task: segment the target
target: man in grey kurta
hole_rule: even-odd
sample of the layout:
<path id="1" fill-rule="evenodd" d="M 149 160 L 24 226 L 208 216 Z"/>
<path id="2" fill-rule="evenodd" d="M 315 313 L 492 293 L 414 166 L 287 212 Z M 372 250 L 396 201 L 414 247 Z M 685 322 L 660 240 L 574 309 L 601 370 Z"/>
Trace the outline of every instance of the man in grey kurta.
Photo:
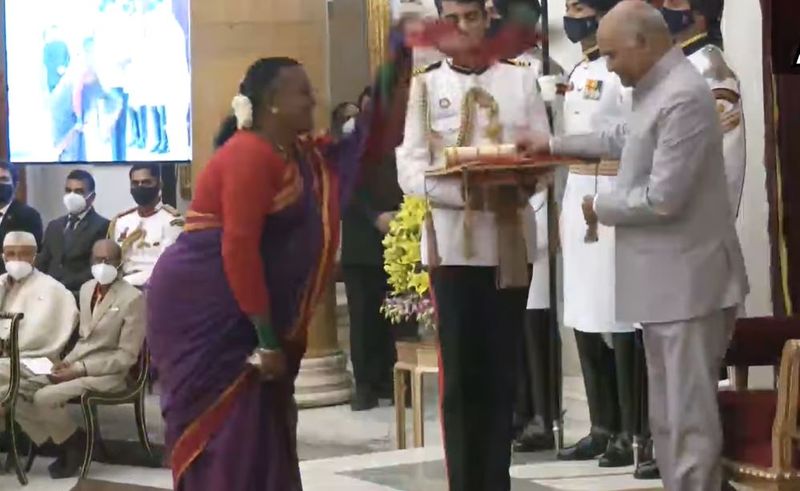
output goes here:
<path id="1" fill-rule="evenodd" d="M 718 373 L 732 332 L 736 311 L 749 289 L 728 196 L 722 148 L 722 131 L 713 96 L 704 79 L 672 42 L 667 27 L 657 10 L 641 0 L 625 0 L 603 18 L 597 35 L 601 53 L 606 56 L 610 70 L 618 74 L 624 85 L 633 87 L 633 112 L 626 122 L 601 133 L 549 138 L 533 137 L 529 149 L 534 152 L 550 149 L 551 153 L 589 158 L 621 158 L 616 188 L 612 192 L 586 197 L 582 206 L 587 221 L 616 227 L 616 314 L 618 321 L 643 324 L 650 388 L 650 420 L 658 462 L 667 491 L 707 491 L 720 489 L 722 436 L 716 397 Z"/>

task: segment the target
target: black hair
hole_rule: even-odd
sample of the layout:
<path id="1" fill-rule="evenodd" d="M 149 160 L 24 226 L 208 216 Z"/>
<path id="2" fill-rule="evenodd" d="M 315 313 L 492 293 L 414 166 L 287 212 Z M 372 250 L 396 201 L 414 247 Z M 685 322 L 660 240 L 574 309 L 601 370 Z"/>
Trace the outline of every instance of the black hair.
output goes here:
<path id="1" fill-rule="evenodd" d="M 365 98 L 371 98 L 372 96 L 372 88 L 368 86 L 367 88 L 366 86 L 358 97 L 357 102 L 357 106 L 361 109 L 363 102 Z"/>
<path id="2" fill-rule="evenodd" d="M 95 191 L 96 184 L 94 179 L 92 175 L 88 172 L 84 170 L 80 169 L 75 169 L 69 173 L 66 179 L 69 180 L 79 180 L 84 182 L 87 187 L 87 191 L 91 192 Z"/>
<path id="3" fill-rule="evenodd" d="M 485 0 L 435 0 L 435 4 L 438 11 L 440 15 L 442 12 L 442 5 L 444 1 L 448 1 L 453 2 L 460 4 L 478 4 L 482 11 L 486 12 L 486 4 Z"/>
<path id="4" fill-rule="evenodd" d="M 160 182 L 161 176 L 161 169 L 159 164 L 151 163 L 141 163 L 139 164 L 134 164 L 131 168 L 129 172 L 129 178 L 132 178 L 134 172 L 141 170 L 148 170 L 153 178 Z"/>
<path id="5" fill-rule="evenodd" d="M 267 89 L 271 88 L 282 68 L 301 65 L 298 61 L 287 57 L 271 57 L 259 59 L 249 67 L 239 87 L 239 94 L 247 97 L 252 104 L 254 119 L 259 112 L 259 108 L 267 101 L 262 100 Z M 229 138 L 235 134 L 238 128 L 235 115 L 231 114 L 224 119 L 214 138 L 214 147 L 218 148 L 225 144 Z"/>
<path id="6" fill-rule="evenodd" d="M 724 0 L 690 0 L 690 7 L 693 11 L 702 15 L 705 19 L 709 38 L 711 42 L 721 47 L 722 45 L 721 21 L 724 5 Z"/>
<path id="7" fill-rule="evenodd" d="M 494 5 L 500 17 L 505 19 L 507 17 L 511 4 L 524 4 L 528 6 L 534 10 L 541 15 L 542 9 L 539 0 L 494 0 Z"/>
<path id="8" fill-rule="evenodd" d="M 0 162 L 0 169 L 5 169 L 11 174 L 12 181 L 15 186 L 19 180 L 19 171 L 18 167 L 14 164 L 10 162 Z"/>

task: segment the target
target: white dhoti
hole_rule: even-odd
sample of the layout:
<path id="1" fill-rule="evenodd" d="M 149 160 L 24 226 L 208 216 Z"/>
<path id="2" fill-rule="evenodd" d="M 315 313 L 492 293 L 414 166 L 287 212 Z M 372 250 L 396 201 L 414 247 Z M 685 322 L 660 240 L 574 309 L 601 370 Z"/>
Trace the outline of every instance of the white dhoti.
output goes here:
<path id="1" fill-rule="evenodd" d="M 578 174 L 571 170 L 568 176 L 563 201 L 559 225 L 563 264 L 564 324 L 579 331 L 593 333 L 629 332 L 633 330 L 632 325 L 616 323 L 615 316 L 615 229 L 598 224 L 598 241 L 589 243 L 584 242 L 587 226 L 582 210 L 583 196 L 610 192 L 613 188 L 616 177 L 600 175 Z M 586 166 L 587 170 L 595 166 Z"/>

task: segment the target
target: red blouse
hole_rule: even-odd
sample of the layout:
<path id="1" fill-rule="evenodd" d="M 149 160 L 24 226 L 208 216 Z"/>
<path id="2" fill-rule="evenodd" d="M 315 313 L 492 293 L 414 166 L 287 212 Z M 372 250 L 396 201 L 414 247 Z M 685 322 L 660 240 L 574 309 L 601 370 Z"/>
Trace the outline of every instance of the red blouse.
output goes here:
<path id="1" fill-rule="evenodd" d="M 265 219 L 268 213 L 273 210 L 276 197 L 279 193 L 285 175 L 290 168 L 269 144 L 251 132 L 241 131 L 234 135 L 212 158 L 199 175 L 196 186 L 196 194 L 191 206 L 191 211 L 216 215 L 222 222 L 222 254 L 225 273 L 237 302 L 247 315 L 267 315 L 269 308 L 269 295 L 263 272 L 264 266 L 260 251 L 260 243 Z"/>

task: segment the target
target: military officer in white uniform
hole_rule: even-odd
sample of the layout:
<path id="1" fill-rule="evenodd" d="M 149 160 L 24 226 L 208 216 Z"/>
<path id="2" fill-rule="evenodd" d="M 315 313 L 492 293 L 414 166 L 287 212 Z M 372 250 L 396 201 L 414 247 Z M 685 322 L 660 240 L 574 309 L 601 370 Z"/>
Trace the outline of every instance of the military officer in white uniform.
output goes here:
<path id="1" fill-rule="evenodd" d="M 528 64 L 512 61 L 466 67 L 459 56 L 430 66 L 412 78 L 403 142 L 396 152 L 399 184 L 406 194 L 427 198 L 431 208 L 431 220 L 427 222 L 422 238 L 422 260 L 430 271 L 437 310 L 443 381 L 442 409 L 449 487 L 450 491 L 508 491 L 515 378 L 515 349 L 519 340 L 529 281 L 527 273 L 510 281 L 500 273 L 510 257 L 501 251 L 515 245 L 511 259 L 522 260 L 521 273 L 526 273 L 527 245 L 521 234 L 515 234 L 515 244 L 501 243 L 493 203 L 501 202 L 533 224 L 533 211 L 527 204 L 531 193 L 515 187 L 466 195 L 460 178 L 428 178 L 425 172 L 445 166 L 444 149 L 450 147 L 513 144 L 530 129 L 549 130 L 545 107 L 538 93 L 535 74 Z M 483 0 L 443 0 L 437 4 L 441 17 L 459 27 L 467 43 L 481 44 L 490 23 Z"/>
<path id="2" fill-rule="evenodd" d="M 142 288 L 149 279 L 155 264 L 164 250 L 175 242 L 183 227 L 184 220 L 175 209 L 162 203 L 160 195 L 161 188 L 160 169 L 158 164 L 142 164 L 133 166 L 130 171 L 131 193 L 138 206 L 117 215 L 110 224 L 108 236 L 121 246 L 123 252 L 122 277 L 131 285 Z"/>
<path id="3" fill-rule="evenodd" d="M 689 60 L 705 78 L 715 97 L 723 129 L 723 155 L 731 209 L 735 217 L 739 213 L 746 168 L 746 154 L 745 131 L 739 82 L 738 78 L 726 61 L 722 50 L 716 43 L 722 43 L 719 37 L 723 0 L 665 0 L 661 12 L 675 40 L 681 47 Z M 649 458 L 636 469 L 635 476 L 640 479 L 658 479 L 660 475 L 655 459 Z M 721 378 L 726 377 L 724 367 Z M 648 420 L 644 418 L 645 427 Z"/>
<path id="4" fill-rule="evenodd" d="M 560 452 L 558 458 L 564 460 L 589 460 L 601 456 L 599 465 L 605 467 L 622 467 L 633 463 L 632 440 L 636 421 L 633 400 L 633 374 L 635 331 L 632 325 L 616 323 L 614 310 L 615 250 L 615 233 L 613 228 L 599 225 L 596 230 L 589 231 L 580 206 L 585 195 L 608 191 L 614 187 L 618 166 L 616 160 L 574 165 L 569 171 L 561 209 L 560 228 L 564 270 L 564 324 L 574 330 L 590 412 L 591 428 L 590 434 Z M 599 18 L 616 4 L 618 0 L 566 0 L 565 33 L 572 42 L 580 42 L 585 57 L 571 72 L 565 88 L 563 113 L 564 135 L 581 134 L 598 131 L 624 119 L 626 113 L 630 111 L 630 91 L 623 88 L 618 77 L 607 69 L 605 59 L 600 57 L 595 36 Z"/>

